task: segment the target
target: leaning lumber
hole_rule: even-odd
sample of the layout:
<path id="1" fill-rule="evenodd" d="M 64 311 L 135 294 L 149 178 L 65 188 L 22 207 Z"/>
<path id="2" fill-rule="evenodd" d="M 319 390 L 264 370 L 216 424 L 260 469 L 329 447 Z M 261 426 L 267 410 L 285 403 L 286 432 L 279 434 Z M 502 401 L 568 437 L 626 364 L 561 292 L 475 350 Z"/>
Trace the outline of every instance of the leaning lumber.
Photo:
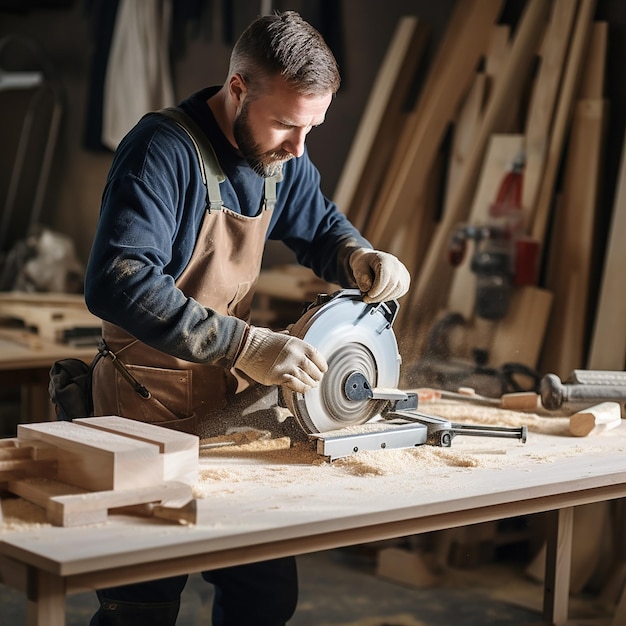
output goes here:
<path id="1" fill-rule="evenodd" d="M 408 139 L 403 148 L 397 150 L 389 166 L 387 176 L 365 233 L 374 246 L 387 249 L 399 226 L 407 221 L 407 217 L 419 207 L 427 184 L 427 178 L 448 127 L 455 117 L 459 105 L 469 87 L 479 60 L 484 56 L 488 46 L 490 32 L 504 4 L 499 0 L 468 0 L 457 4 L 441 44 L 423 87 L 410 128 L 406 128 L 404 134 Z"/>
<path id="2" fill-rule="evenodd" d="M 445 302 L 452 277 L 452 269 L 446 260 L 446 251 L 450 234 L 457 223 L 461 221 L 470 204 L 477 177 L 490 136 L 498 130 L 512 102 L 516 102 L 524 83 L 519 78 L 526 75 L 532 65 L 540 39 L 544 32 L 550 4 L 541 0 L 531 0 L 527 5 L 515 32 L 512 46 L 490 97 L 461 177 L 453 190 L 453 195 L 445 213 L 436 230 L 419 272 L 417 281 L 409 296 L 408 311 L 405 319 L 409 319 L 413 327 L 421 330 L 422 336 L 417 339 L 415 347 L 419 354 L 423 336 Z"/>
<path id="3" fill-rule="evenodd" d="M 363 230 L 366 224 L 370 208 L 377 194 L 393 151 L 396 146 L 406 113 L 409 90 L 413 83 L 426 41 L 426 31 L 415 16 L 405 16 L 400 19 L 377 74 L 333 197 L 334 201 L 356 227 Z"/>
<path id="4" fill-rule="evenodd" d="M 595 317 L 590 349 L 587 364 L 588 369 L 623 370 L 626 365 L 626 305 L 626 296 L 624 292 L 624 284 L 623 269 L 626 265 L 626 247 L 623 242 L 623 234 L 626 230 L 626 141 L 622 150 L 620 169 L 613 206 L 613 210 L 601 281 L 600 292 Z"/>

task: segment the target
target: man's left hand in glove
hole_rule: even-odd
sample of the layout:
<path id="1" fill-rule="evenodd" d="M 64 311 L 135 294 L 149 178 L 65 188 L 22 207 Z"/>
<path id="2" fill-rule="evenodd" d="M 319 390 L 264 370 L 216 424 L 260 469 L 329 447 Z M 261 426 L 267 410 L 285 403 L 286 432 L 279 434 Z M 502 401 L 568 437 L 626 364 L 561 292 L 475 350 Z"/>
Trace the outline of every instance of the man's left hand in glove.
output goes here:
<path id="1" fill-rule="evenodd" d="M 399 298 L 408 291 L 410 284 L 410 275 L 404 264 L 394 255 L 380 251 L 366 248 L 358 248 L 349 256 L 349 264 L 353 274 L 356 285 L 363 294 L 363 301 L 369 303 L 383 302 Z"/>

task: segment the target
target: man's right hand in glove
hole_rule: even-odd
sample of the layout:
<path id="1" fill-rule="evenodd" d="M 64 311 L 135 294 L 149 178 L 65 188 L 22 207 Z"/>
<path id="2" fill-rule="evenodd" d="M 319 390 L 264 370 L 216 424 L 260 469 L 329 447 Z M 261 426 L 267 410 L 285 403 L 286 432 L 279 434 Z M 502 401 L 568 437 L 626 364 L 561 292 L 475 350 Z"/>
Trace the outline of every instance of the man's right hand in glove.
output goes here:
<path id="1" fill-rule="evenodd" d="M 299 338 L 264 328 L 250 326 L 247 338 L 241 351 L 233 366 L 254 380 L 264 385 L 284 385 L 295 392 L 304 393 L 317 385 L 328 368 L 325 358 L 317 349 Z"/>

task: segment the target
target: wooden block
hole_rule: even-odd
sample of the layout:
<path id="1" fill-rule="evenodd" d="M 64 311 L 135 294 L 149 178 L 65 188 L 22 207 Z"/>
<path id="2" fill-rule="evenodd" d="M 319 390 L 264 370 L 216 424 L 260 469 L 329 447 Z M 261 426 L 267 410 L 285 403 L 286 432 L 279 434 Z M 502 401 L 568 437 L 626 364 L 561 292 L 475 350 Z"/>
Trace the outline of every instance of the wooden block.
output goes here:
<path id="1" fill-rule="evenodd" d="M 18 424 L 18 438 L 29 441 L 34 440 L 57 446 L 60 450 L 57 475 L 53 477 L 61 481 L 95 491 L 141 487 L 152 485 L 163 480 L 163 458 L 158 445 L 141 441 L 68 422 L 45 422 L 47 423 Z"/>
<path id="2" fill-rule="evenodd" d="M 377 574 L 378 576 L 398 582 L 416 587 L 432 587 L 438 583 L 438 579 L 429 569 L 425 563 L 422 556 L 419 552 L 406 550 L 397 548 L 386 548 L 378 551 Z"/>
<path id="3" fill-rule="evenodd" d="M 603 402 L 573 414 L 570 418 L 569 427 L 571 434 L 581 437 L 599 434 L 607 430 L 613 429 L 621 424 L 621 408 L 619 403 L 615 402 Z"/>
<path id="4" fill-rule="evenodd" d="M 515 392 L 502 395 L 500 403 L 501 408 L 505 409 L 523 411 L 534 411 L 540 407 L 540 395 L 533 392 Z"/>
<path id="5" fill-rule="evenodd" d="M 27 478 L 25 479 L 9 481 L 9 490 L 10 492 L 45 509 L 51 497 L 89 493 L 85 489 L 47 478 Z"/>
<path id="6" fill-rule="evenodd" d="M 209 500 L 201 500 L 193 499 L 185 505 L 181 507 L 177 507 L 157 505 L 152 508 L 152 514 L 156 517 L 171 521 L 175 521 L 181 524 L 186 524 L 200 525 L 209 523 L 214 520 L 214 514 L 213 509 Z"/>
<path id="7" fill-rule="evenodd" d="M 75 419 L 73 423 L 83 426 L 121 435 L 139 441 L 156 445 L 163 456 L 163 474 L 162 479 L 166 481 L 181 481 L 191 485 L 196 482 L 198 475 L 199 440 L 197 436 L 150 424 L 117 416 L 101 416 L 103 417 L 83 418 Z"/>
<path id="8" fill-rule="evenodd" d="M 38 476 L 55 475 L 57 468 L 57 462 L 53 460 L 47 460 L 39 461 L 28 458 L 8 460 L 0 460 L 0 481 L 8 481 L 17 478 L 32 476 Z"/>
<path id="9" fill-rule="evenodd" d="M 104 491 L 74 495 L 66 495 L 54 496 L 49 499 L 46 506 L 48 519 L 52 524 L 60 526 L 72 526 L 105 521 L 108 516 L 108 511 L 115 508 L 152 502 L 171 502 L 175 503 L 188 502 L 192 497 L 191 487 L 184 483 L 172 481 L 140 488 Z"/>

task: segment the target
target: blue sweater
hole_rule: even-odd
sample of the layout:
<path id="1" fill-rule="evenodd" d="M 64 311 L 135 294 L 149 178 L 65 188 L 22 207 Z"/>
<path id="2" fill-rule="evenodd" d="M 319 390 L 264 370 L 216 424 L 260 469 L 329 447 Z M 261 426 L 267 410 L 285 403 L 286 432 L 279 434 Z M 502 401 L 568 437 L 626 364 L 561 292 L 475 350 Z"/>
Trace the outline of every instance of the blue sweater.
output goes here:
<path id="1" fill-rule="evenodd" d="M 206 194 L 192 141 L 174 121 L 152 113 L 146 116 L 127 134 L 116 151 L 104 190 L 100 216 L 86 273 L 85 300 L 90 310 L 99 317 L 115 324 L 146 344 L 184 360 L 211 363 L 231 368 L 246 326 L 245 322 L 234 317 L 223 316 L 187 296 L 174 285 L 191 258 L 204 216 Z M 290 160 L 283 167 L 283 181 L 277 185 L 277 199 L 268 231 L 268 238 L 282 241 L 295 253 L 299 263 L 312 269 L 318 276 L 346 287 L 354 287 L 354 282 L 347 264 L 347 256 L 357 246 L 371 247 L 333 203 L 321 193 L 319 173 L 306 152 L 302 157 Z M 226 177 L 220 188 L 225 207 L 248 216 L 257 216 L 262 206 L 265 182 L 246 163 L 221 132 L 206 102 L 218 87 L 203 89 L 180 104 L 209 137 Z"/>

